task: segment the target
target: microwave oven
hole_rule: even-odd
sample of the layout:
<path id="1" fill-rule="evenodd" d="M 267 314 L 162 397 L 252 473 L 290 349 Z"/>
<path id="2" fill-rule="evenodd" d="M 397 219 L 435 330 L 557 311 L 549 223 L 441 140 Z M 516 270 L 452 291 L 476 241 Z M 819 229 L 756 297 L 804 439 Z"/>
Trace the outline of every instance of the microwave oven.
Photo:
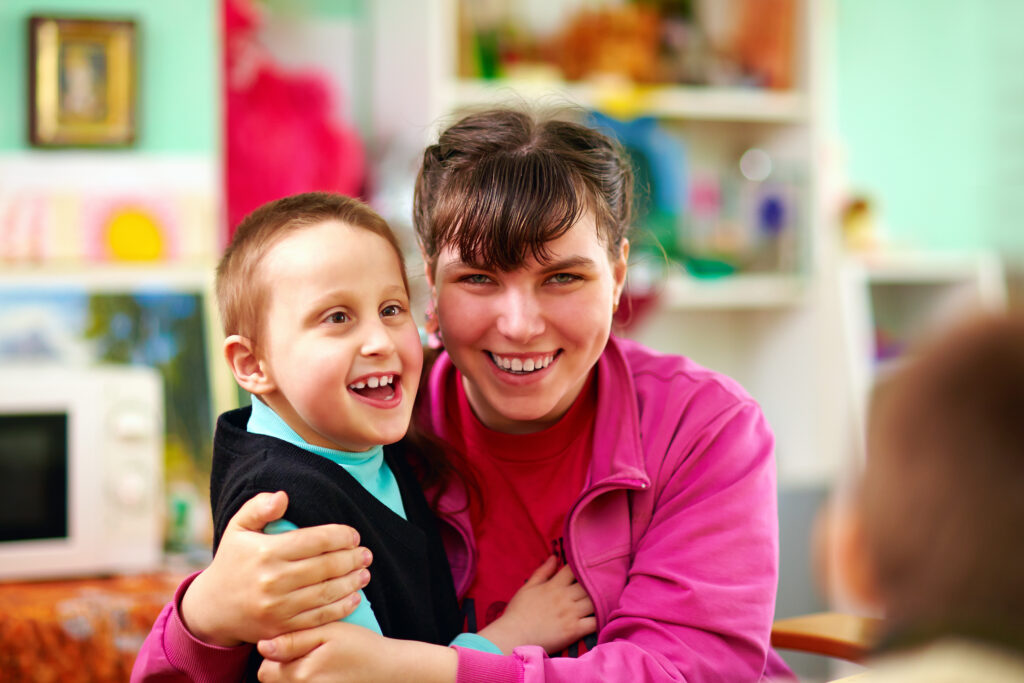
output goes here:
<path id="1" fill-rule="evenodd" d="M 37 579 L 138 572 L 158 568 L 162 559 L 164 417 L 161 378 L 153 368 L 130 366 L 75 367 L 18 365 L 0 366 L 0 579 Z"/>

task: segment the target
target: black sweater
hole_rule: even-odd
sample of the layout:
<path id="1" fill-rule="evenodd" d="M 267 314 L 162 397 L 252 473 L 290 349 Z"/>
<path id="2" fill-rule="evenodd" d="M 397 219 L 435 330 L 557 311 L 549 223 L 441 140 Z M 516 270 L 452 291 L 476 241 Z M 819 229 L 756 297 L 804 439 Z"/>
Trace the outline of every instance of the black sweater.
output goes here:
<path id="1" fill-rule="evenodd" d="M 216 428 L 211 479 L 211 502 L 214 524 L 214 553 L 229 521 L 242 504 L 259 492 L 285 490 L 290 500 L 284 518 L 300 527 L 332 523 L 344 523 L 358 530 L 362 545 L 372 550 L 371 580 L 364 590 L 384 636 L 446 645 L 459 633 L 460 617 L 451 574 L 433 515 L 404 455 L 402 443 L 384 447 L 384 458 L 397 480 L 407 518 L 403 519 L 378 500 L 340 466 L 323 457 L 273 437 L 246 432 L 251 407 L 221 414 Z M 260 658 L 256 652 L 250 664 L 250 679 L 254 681 Z"/>

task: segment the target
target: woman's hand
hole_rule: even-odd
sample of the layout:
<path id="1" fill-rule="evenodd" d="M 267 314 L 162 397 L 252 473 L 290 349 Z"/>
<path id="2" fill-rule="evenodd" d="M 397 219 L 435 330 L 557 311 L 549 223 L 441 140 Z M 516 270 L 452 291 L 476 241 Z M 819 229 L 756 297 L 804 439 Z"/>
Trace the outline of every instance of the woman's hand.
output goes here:
<path id="1" fill-rule="evenodd" d="M 508 655 L 516 647 L 529 644 L 542 646 L 550 655 L 556 653 L 596 630 L 596 619 L 592 602 L 581 585 L 577 583 L 568 564 L 558 570 L 556 556 L 550 556 L 515 594 L 500 617 L 479 632 Z"/>
<path id="2" fill-rule="evenodd" d="M 259 680 L 265 683 L 278 683 L 289 681 L 308 683 L 349 683 L 364 681 L 379 683 L 416 681 L 422 683 L 450 683 L 455 682 L 458 656 L 452 648 L 420 642 L 388 639 L 362 627 L 342 622 L 334 622 L 316 628 L 285 634 L 271 640 L 260 641 L 258 648 L 265 659 L 259 670 Z"/>
<path id="3" fill-rule="evenodd" d="M 262 530 L 267 524 L 282 517 L 287 507 L 287 494 L 280 492 L 258 494 L 244 504 L 228 523 L 217 552 L 209 567 L 197 576 L 183 596 L 180 616 L 191 634 L 207 643 L 222 646 L 233 646 L 331 622 L 348 616 L 359 602 L 358 590 L 368 583 L 371 555 L 366 548 L 358 547 L 359 535 L 354 529 L 341 525 L 327 525 L 299 529 L 278 535 L 263 534 Z"/>

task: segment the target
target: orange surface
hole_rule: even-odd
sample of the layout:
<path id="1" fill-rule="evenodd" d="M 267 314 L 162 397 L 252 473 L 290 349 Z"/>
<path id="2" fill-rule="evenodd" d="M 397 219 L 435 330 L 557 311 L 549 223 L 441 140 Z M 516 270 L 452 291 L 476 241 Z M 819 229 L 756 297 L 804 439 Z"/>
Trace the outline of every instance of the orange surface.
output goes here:
<path id="1" fill-rule="evenodd" d="M 35 683 L 128 681 L 137 652 L 163 605 L 169 601 L 183 576 L 179 574 L 163 573 L 148 575 L 38 582 L 0 582 L 0 679 L 11 682 L 30 681 Z"/>

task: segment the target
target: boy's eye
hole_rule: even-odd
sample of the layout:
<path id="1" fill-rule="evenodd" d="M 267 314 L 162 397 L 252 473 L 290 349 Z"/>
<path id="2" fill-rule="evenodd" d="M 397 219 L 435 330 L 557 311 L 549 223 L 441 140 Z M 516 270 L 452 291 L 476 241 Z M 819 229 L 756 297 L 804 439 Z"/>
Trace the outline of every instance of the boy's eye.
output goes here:
<path id="1" fill-rule="evenodd" d="M 467 275 L 461 278 L 461 281 L 465 282 L 469 284 L 488 284 L 491 280 L 488 276 L 483 274 L 476 273 Z"/>
<path id="2" fill-rule="evenodd" d="M 558 284 L 569 284 L 577 281 L 581 279 L 581 277 L 577 275 L 569 273 L 556 273 L 549 278 L 549 281 Z"/>
<path id="3" fill-rule="evenodd" d="M 346 313 L 341 311 L 337 311 L 330 314 L 327 319 L 328 322 L 337 324 L 344 323 L 349 321 L 349 317 Z"/>

